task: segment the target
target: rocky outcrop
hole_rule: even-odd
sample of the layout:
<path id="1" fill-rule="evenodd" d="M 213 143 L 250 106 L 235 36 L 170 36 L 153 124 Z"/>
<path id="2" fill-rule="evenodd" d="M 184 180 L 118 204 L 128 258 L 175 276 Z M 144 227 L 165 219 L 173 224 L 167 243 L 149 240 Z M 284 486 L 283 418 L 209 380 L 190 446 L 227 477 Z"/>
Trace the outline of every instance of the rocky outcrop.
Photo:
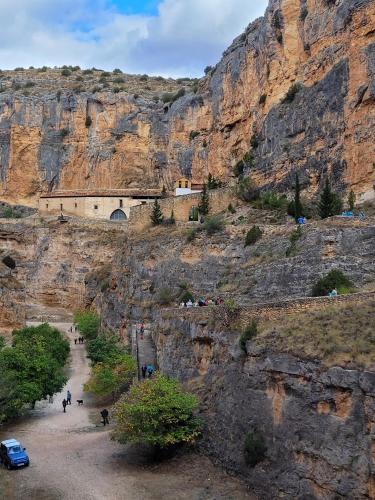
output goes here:
<path id="1" fill-rule="evenodd" d="M 307 361 L 269 349 L 259 349 L 249 341 L 247 356 L 240 352 L 238 345 L 238 335 L 221 331 L 212 331 L 206 322 L 192 323 L 175 318 L 156 322 L 154 336 L 158 352 L 159 367 L 164 373 L 182 380 L 201 397 L 202 409 L 206 424 L 203 440 L 203 448 L 225 467 L 239 473 L 263 499 L 285 498 L 322 499 L 353 498 L 360 499 L 375 498 L 374 452 L 373 448 L 375 413 L 374 372 L 344 369 L 335 365 L 328 369 L 316 361 Z M 266 447 L 265 458 L 253 468 L 246 464 L 244 452 L 246 436 L 250 433 L 261 435 Z"/>
<path id="2" fill-rule="evenodd" d="M 4 199 L 12 202 L 33 204 L 41 191 L 49 189 L 75 189 L 173 186 L 174 180 L 182 174 L 191 176 L 197 181 L 203 180 L 209 172 L 228 181 L 235 164 L 247 153 L 247 169 L 260 185 L 286 190 L 291 187 L 294 172 L 298 171 L 307 194 L 314 195 L 328 173 L 339 190 L 351 188 L 364 200 L 374 198 L 375 76 L 374 49 L 374 0 L 342 0 L 338 2 L 294 0 L 271 0 L 264 17 L 254 22 L 225 52 L 221 61 L 197 87 L 186 86 L 187 94 L 171 103 L 160 102 L 160 87 L 140 94 L 111 93 L 104 88 L 94 94 L 68 87 L 54 93 L 49 83 L 47 92 L 27 95 L 7 89 L 0 96 L 0 190 Z M 43 76 L 37 73 L 38 85 Z"/>

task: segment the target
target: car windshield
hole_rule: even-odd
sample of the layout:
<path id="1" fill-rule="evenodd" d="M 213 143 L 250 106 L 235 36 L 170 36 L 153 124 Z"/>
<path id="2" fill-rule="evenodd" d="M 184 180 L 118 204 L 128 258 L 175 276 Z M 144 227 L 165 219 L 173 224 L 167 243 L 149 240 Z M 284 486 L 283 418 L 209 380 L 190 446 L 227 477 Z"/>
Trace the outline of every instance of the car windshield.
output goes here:
<path id="1" fill-rule="evenodd" d="M 13 454 L 22 452 L 22 448 L 19 446 L 13 446 L 13 447 L 9 449 L 9 454 Z"/>

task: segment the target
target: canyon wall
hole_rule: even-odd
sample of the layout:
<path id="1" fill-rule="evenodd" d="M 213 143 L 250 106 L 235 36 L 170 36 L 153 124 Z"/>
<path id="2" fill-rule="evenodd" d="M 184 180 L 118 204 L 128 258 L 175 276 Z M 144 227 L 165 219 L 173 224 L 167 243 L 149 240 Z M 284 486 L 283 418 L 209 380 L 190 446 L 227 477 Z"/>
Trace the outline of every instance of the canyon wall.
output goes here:
<path id="1" fill-rule="evenodd" d="M 81 88 L 76 92 L 71 89 L 41 90 L 25 96 L 21 91 L 6 91 L 0 94 L 0 195 L 5 201 L 34 205 L 41 191 L 57 189 L 78 189 L 144 187 L 151 188 L 165 186 L 172 190 L 175 181 L 182 173 L 198 181 L 204 180 L 209 172 L 227 182 L 233 175 L 233 167 L 247 152 L 245 169 L 259 185 L 289 190 L 296 171 L 300 172 L 302 185 L 307 194 L 314 195 L 328 172 L 338 190 L 353 188 L 361 200 L 374 199 L 375 115 L 375 2 L 371 0 L 272 0 L 264 16 L 251 24 L 224 53 L 222 59 L 198 85 L 195 94 L 189 86 L 185 95 L 166 105 L 158 98 L 162 95 L 113 93 L 104 88 L 94 94 Z"/>

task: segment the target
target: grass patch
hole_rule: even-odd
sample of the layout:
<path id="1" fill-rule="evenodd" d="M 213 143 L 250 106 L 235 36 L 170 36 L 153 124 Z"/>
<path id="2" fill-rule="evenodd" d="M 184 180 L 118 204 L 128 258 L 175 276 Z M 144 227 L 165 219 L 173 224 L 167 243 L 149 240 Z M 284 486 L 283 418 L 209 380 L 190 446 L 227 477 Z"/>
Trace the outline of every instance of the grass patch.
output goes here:
<path id="1" fill-rule="evenodd" d="M 301 357 L 322 360 L 325 365 L 330 366 L 336 364 L 343 366 L 353 363 L 360 367 L 375 369 L 375 317 L 374 313 L 375 307 L 375 299 L 371 299 L 366 302 L 356 303 L 335 304 L 332 298 L 333 305 L 325 308 L 305 312 L 301 312 L 288 316 L 284 316 L 283 320 L 262 323 L 262 329 L 255 340 L 257 344 Z"/>

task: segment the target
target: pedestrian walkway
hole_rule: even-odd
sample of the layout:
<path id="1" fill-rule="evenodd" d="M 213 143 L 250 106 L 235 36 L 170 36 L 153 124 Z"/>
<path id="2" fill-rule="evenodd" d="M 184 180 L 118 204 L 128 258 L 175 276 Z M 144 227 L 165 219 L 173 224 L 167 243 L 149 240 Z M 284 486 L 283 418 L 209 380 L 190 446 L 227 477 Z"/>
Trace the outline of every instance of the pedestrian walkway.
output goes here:
<path id="1" fill-rule="evenodd" d="M 155 345 L 152 338 L 150 329 L 148 324 L 145 324 L 143 336 L 138 330 L 137 339 L 137 346 L 138 376 L 140 380 L 142 378 L 141 369 L 142 365 L 146 365 L 151 364 L 156 370 L 157 366 L 156 351 Z"/>

